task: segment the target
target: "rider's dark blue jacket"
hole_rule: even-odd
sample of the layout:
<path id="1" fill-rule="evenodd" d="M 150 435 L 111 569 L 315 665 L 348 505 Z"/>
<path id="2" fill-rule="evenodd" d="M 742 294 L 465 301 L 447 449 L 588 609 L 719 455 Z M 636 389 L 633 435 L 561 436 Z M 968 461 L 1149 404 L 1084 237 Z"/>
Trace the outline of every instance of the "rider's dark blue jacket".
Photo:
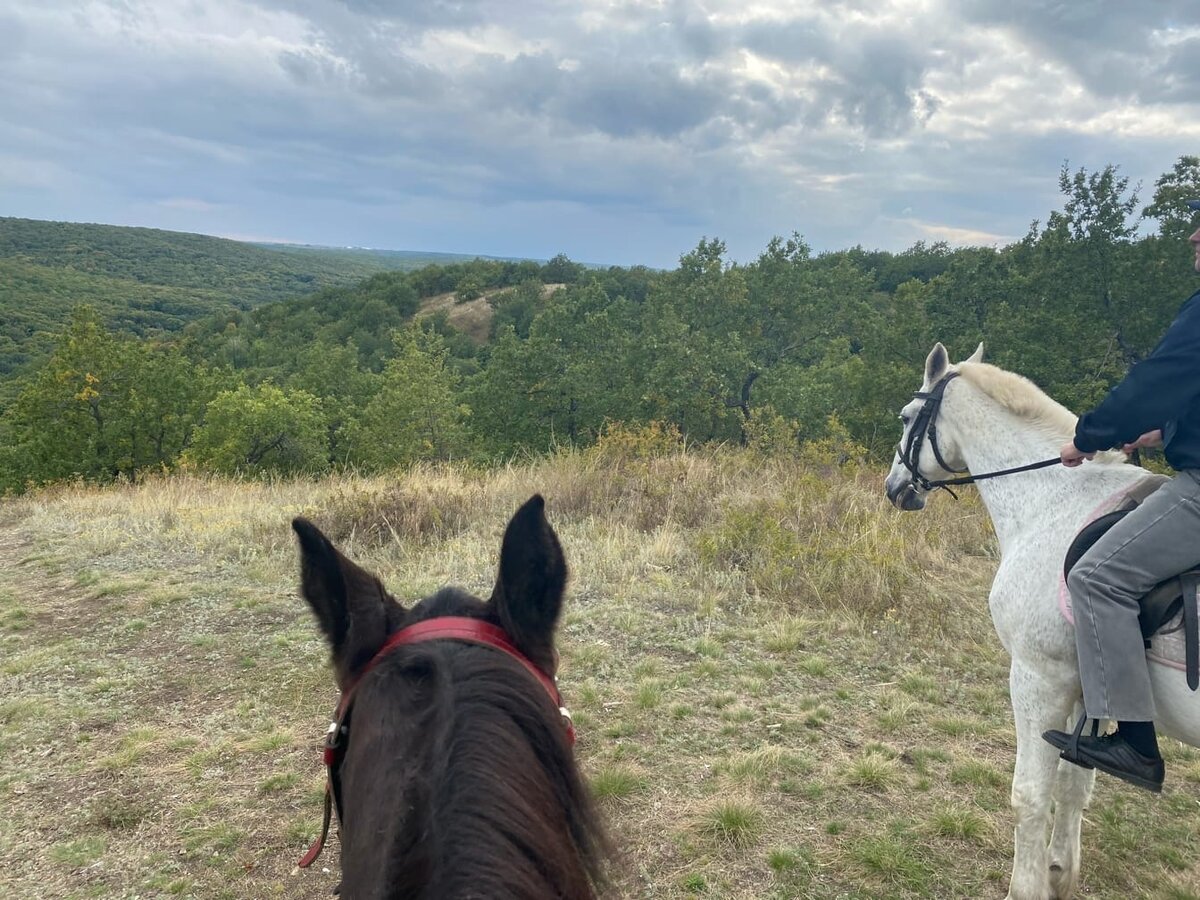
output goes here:
<path id="1" fill-rule="evenodd" d="M 1159 428 L 1163 431 L 1165 457 L 1175 470 L 1200 469 L 1200 291 L 1196 291 L 1182 306 L 1175 319 L 1151 354 L 1133 367 L 1096 408 L 1078 419 L 1074 442 L 1079 451 L 1090 452 L 1114 448 L 1133 441 L 1143 433 Z"/>

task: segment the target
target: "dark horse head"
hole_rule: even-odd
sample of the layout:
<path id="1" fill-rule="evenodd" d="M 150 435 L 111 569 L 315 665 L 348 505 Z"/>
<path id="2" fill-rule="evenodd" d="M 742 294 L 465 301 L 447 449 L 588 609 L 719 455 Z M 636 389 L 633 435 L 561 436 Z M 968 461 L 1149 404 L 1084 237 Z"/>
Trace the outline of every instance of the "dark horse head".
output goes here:
<path id="1" fill-rule="evenodd" d="M 554 638 L 568 572 L 558 539 L 545 518 L 543 498 L 535 495 L 516 512 L 504 533 L 497 582 L 487 602 L 457 588 L 446 588 L 405 608 L 375 577 L 345 558 L 315 526 L 301 518 L 292 522 L 300 542 L 302 591 L 331 647 L 334 672 L 347 704 L 343 742 L 330 766 L 331 783 L 338 787 L 343 898 L 592 898 L 602 884 L 606 839 L 574 757 L 563 716 L 551 694 L 557 661 Z M 395 645 L 403 630 L 445 617 L 475 620 L 510 649 L 449 637 Z"/>

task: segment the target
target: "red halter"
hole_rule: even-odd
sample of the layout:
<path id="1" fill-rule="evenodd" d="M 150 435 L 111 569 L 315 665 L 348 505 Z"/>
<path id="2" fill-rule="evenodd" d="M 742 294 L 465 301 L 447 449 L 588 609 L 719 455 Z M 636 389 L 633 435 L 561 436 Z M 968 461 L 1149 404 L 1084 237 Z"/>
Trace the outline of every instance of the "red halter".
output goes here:
<path id="1" fill-rule="evenodd" d="M 390 652 L 401 646 L 436 640 L 455 640 L 493 647 L 502 651 L 520 663 L 544 688 L 562 715 L 569 743 L 574 746 L 576 734 L 569 712 L 563 704 L 555 680 L 519 651 L 502 628 L 484 621 L 468 617 L 444 616 L 419 622 L 398 631 L 391 636 L 343 693 L 326 736 L 322 759 L 327 769 L 324 816 L 321 833 L 298 863 L 299 868 L 308 868 L 320 854 L 327 838 L 334 803 L 338 805 L 339 819 L 341 814 L 334 777 L 348 731 L 344 723 L 356 689 L 368 672 Z"/>

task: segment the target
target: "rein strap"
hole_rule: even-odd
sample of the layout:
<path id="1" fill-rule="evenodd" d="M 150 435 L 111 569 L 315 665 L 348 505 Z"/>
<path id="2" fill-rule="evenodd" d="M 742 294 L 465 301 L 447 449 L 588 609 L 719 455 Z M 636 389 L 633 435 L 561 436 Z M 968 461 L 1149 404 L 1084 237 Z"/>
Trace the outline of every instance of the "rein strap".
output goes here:
<path id="1" fill-rule="evenodd" d="M 1004 469 L 977 475 L 968 475 L 956 478 L 931 481 L 925 480 L 925 489 L 944 488 L 970 484 L 984 480 L 1044 468 L 1061 463 L 1061 457 L 1052 458 L 1016 467 Z"/>

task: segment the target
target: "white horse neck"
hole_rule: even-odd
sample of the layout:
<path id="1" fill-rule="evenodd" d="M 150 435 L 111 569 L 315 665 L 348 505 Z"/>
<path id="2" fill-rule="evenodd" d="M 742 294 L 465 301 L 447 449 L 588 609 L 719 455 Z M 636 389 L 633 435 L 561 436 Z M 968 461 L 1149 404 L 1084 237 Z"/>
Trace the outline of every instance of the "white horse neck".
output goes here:
<path id="1" fill-rule="evenodd" d="M 1025 537 L 1043 540 L 1048 528 L 1060 533 L 1069 528 L 1072 536 L 1092 511 L 1108 497 L 1147 474 L 1138 467 L 1105 460 L 1087 462 L 1073 470 L 1059 465 L 978 482 L 979 491 L 992 519 L 1002 553 Z M 939 419 L 938 430 L 954 429 L 948 435 L 954 439 L 970 472 L 975 475 L 1006 469 L 1057 457 L 1063 444 L 1072 438 L 1072 434 L 1056 434 L 1009 411 L 973 384 L 963 383 L 953 399 L 947 398 L 947 405 L 954 403 L 945 425 Z"/>

